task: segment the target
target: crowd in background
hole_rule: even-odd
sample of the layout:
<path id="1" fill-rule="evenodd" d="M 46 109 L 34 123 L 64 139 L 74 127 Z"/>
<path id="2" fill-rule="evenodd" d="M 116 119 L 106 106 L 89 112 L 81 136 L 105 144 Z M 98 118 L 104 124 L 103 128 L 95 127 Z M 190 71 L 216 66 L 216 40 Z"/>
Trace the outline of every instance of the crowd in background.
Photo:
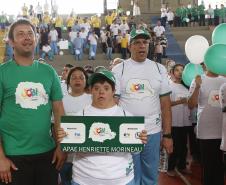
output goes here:
<path id="1" fill-rule="evenodd" d="M 209 3 L 209 5 L 205 5 L 203 0 L 200 5 L 196 4 L 185 4 L 181 3 L 179 7 L 177 7 L 174 12 L 167 4 L 163 5 L 161 9 L 161 15 L 162 25 L 165 26 L 167 21 L 169 22 L 170 26 L 178 27 L 191 26 L 206 26 L 204 25 L 212 26 L 216 26 L 221 23 L 225 23 L 226 21 L 226 9 L 222 3 L 219 8 L 218 4 L 214 6 L 216 7 L 212 7 Z"/>
<path id="2" fill-rule="evenodd" d="M 104 18 L 104 24 L 99 16 L 95 15 L 91 17 L 86 17 L 82 18 L 78 16 L 72 11 L 70 15 L 65 20 L 55 11 L 53 15 L 49 15 L 48 11 L 42 12 L 40 7 L 33 10 L 32 5 L 29 10 L 24 3 L 22 10 L 22 17 L 30 19 L 37 31 L 36 35 L 38 43 L 35 50 L 36 56 L 43 58 L 47 56 L 50 61 L 54 60 L 54 55 L 60 54 L 60 46 L 59 41 L 68 40 L 69 51 L 74 56 L 75 60 L 83 60 L 86 54 L 89 60 L 96 60 L 97 49 L 100 48 L 101 52 L 105 54 L 107 60 L 112 61 L 109 70 L 119 63 L 130 57 L 130 52 L 128 48 L 131 32 L 135 29 L 144 29 L 148 30 L 151 36 L 147 58 L 162 64 L 162 59 L 167 57 L 167 52 L 168 42 L 165 33 L 165 29 L 167 22 L 172 26 L 196 26 L 194 25 L 206 26 L 206 19 L 209 25 L 217 25 L 222 22 L 226 21 L 226 10 L 223 5 L 219 8 L 212 9 L 210 5 L 206 11 L 203 4 L 199 5 L 188 5 L 186 6 L 182 5 L 176 9 L 175 13 L 165 6 L 161 7 L 161 18 L 154 27 L 150 27 L 141 19 L 138 25 L 133 17 L 129 17 L 122 12 L 110 11 Z M 168 176 L 175 176 L 175 168 L 181 169 L 182 173 L 191 174 L 191 170 L 186 167 L 188 151 L 187 148 L 189 142 L 190 152 L 194 160 L 200 160 L 200 155 L 199 146 L 194 133 L 194 128 L 197 123 L 196 115 L 197 113 L 195 108 L 190 111 L 188 103 L 189 91 L 184 85 L 181 76 L 185 66 L 176 63 L 169 60 L 166 63 L 171 90 L 172 88 L 171 103 L 173 111 L 173 126 L 172 130 L 173 138 L 175 144 L 174 153 L 169 156 L 168 167 Z M 72 74 L 77 72 L 83 79 L 82 94 L 85 93 L 87 102 L 90 103 L 89 89 L 86 86 L 84 78 L 87 80 L 89 75 L 100 70 L 105 70 L 105 67 L 100 66 L 95 69 L 90 65 L 75 69 L 72 65 L 66 64 L 63 70 L 61 85 L 65 99 L 68 97 L 68 93 L 76 92 L 71 83 Z M 7 37 L 5 39 L 7 47 L 6 48 L 9 58 L 13 58 L 13 50 L 10 46 Z M 1 28 L 7 27 L 7 20 L 2 13 L 1 22 Z M 121 58 L 114 59 L 113 53 L 121 53 Z M 61 177 L 65 177 L 63 171 Z M 68 103 L 70 100 L 64 100 Z"/>

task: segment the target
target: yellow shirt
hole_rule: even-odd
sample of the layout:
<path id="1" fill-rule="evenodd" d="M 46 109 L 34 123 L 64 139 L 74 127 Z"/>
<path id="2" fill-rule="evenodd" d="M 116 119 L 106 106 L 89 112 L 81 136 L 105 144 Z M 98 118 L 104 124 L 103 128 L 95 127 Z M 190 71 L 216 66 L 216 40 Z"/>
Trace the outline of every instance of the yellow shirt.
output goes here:
<path id="1" fill-rule="evenodd" d="M 98 17 L 94 17 L 92 20 L 92 26 L 95 28 L 100 28 L 101 24 L 101 21 Z"/>
<path id="2" fill-rule="evenodd" d="M 67 20 L 67 27 L 72 27 L 74 24 L 74 18 L 73 17 L 69 17 Z"/>
<path id="3" fill-rule="evenodd" d="M 46 24 L 50 24 L 50 20 L 51 20 L 49 15 L 44 15 L 43 20 L 44 23 Z"/>
<path id="4" fill-rule="evenodd" d="M 61 17 L 57 17 L 55 21 L 55 27 L 62 27 L 63 23 L 63 21 Z"/>
<path id="5" fill-rule="evenodd" d="M 121 48 L 127 48 L 128 44 L 128 39 L 124 37 L 121 39 Z"/>
<path id="6" fill-rule="evenodd" d="M 116 12 L 112 12 L 111 17 L 112 15 L 112 17 L 114 21 L 117 16 L 117 13 Z"/>
<path id="7" fill-rule="evenodd" d="M 78 21 L 78 24 L 81 24 L 85 22 L 83 20 L 79 18 L 79 20 L 77 17 L 76 21 Z"/>
<path id="8" fill-rule="evenodd" d="M 108 15 L 105 17 L 105 22 L 107 25 L 111 25 L 113 21 L 113 17 Z"/>
<path id="9" fill-rule="evenodd" d="M 39 19 L 36 17 L 32 17 L 31 19 L 31 23 L 36 27 L 37 27 L 39 23 Z"/>
<path id="10" fill-rule="evenodd" d="M 121 21 L 125 20 L 127 23 L 128 17 L 126 16 L 122 16 L 120 17 Z"/>

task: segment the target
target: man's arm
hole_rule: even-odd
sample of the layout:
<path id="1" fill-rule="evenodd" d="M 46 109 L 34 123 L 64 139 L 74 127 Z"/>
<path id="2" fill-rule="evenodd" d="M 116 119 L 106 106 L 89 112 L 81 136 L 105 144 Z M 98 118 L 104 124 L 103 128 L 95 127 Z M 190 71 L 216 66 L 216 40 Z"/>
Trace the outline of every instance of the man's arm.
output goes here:
<path id="1" fill-rule="evenodd" d="M 191 109 L 195 108 L 197 106 L 198 102 L 199 92 L 202 81 L 200 76 L 198 76 L 200 75 L 196 76 L 195 81 L 195 85 L 194 90 L 191 96 L 189 97 L 188 102 L 188 107 Z"/>
<path id="2" fill-rule="evenodd" d="M 60 128 L 61 118 L 64 114 L 64 110 L 62 101 L 53 101 L 52 105 L 53 107 L 54 122 L 54 126 L 53 133 L 56 143 L 56 148 L 53 159 L 52 163 L 55 163 L 56 161 L 56 169 L 58 169 L 59 170 L 63 165 L 66 158 L 66 154 L 62 152 L 60 148 L 60 144 L 58 143 L 57 142 L 57 137 L 56 139 L 57 134 L 57 130 Z"/>
<path id="3" fill-rule="evenodd" d="M 172 118 L 171 105 L 170 96 L 168 95 L 166 96 L 161 96 L 160 99 L 161 108 L 162 116 L 162 120 L 163 134 L 163 138 L 162 143 L 164 148 L 166 149 L 167 153 L 172 153 L 173 149 L 173 145 L 172 138 L 167 136 L 168 134 L 170 137 L 171 133 Z M 165 137 L 166 136 L 168 137 Z"/>

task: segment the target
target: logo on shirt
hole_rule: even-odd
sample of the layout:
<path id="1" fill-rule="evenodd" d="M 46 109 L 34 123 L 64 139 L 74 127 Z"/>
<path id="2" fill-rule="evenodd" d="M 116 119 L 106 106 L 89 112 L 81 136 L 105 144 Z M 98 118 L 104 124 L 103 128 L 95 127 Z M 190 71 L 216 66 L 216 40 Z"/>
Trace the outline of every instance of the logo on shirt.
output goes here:
<path id="1" fill-rule="evenodd" d="M 144 91 L 144 84 L 132 84 L 131 86 L 131 90 L 132 92 L 136 92 L 141 91 L 139 92 Z"/>
<path id="2" fill-rule="evenodd" d="M 41 105 L 46 105 L 48 102 L 48 96 L 42 84 L 41 83 L 25 82 L 20 82 L 17 87 L 16 90 L 15 94 L 16 100 L 16 104 L 18 104 L 23 108 L 32 109 L 36 109 Z"/>
<path id="3" fill-rule="evenodd" d="M 148 80 L 132 79 L 130 79 L 127 84 L 126 89 L 126 93 L 128 93 L 129 94 L 131 98 L 138 99 L 142 99 L 146 97 L 149 97 L 154 96 L 155 92 L 153 88 L 151 86 Z"/>
<path id="4" fill-rule="evenodd" d="M 110 126 L 110 125 L 106 123 L 96 122 L 96 123 L 94 122 L 91 126 L 89 132 L 89 138 L 93 139 L 91 140 L 93 141 L 100 142 L 104 142 L 106 140 L 111 140 L 115 138 L 116 134 L 116 133 L 111 131 Z"/>
<path id="5" fill-rule="evenodd" d="M 33 100 L 37 100 L 38 94 L 38 89 L 37 88 L 33 89 L 34 88 L 27 88 L 29 89 L 25 88 L 24 91 L 23 93 L 22 91 L 22 96 L 25 98 L 31 98 Z"/>
<path id="6" fill-rule="evenodd" d="M 208 105 L 209 104 L 214 107 L 220 107 L 219 94 L 219 90 L 212 90 L 209 95 L 208 101 Z"/>

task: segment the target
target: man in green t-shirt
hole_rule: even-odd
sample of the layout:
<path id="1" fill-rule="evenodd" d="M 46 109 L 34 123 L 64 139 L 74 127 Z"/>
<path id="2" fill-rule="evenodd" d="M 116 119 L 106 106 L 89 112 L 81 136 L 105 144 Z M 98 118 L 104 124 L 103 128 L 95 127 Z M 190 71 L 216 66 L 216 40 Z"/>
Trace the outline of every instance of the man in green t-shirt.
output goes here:
<path id="1" fill-rule="evenodd" d="M 216 4 L 216 6 L 214 10 L 214 24 L 215 26 L 219 25 L 220 11 L 220 10 Z"/>
<path id="2" fill-rule="evenodd" d="M 65 155 L 60 151 L 60 146 L 56 144 L 54 137 L 55 131 L 58 127 L 60 122 L 60 116 L 64 114 L 62 99 L 62 94 L 59 79 L 54 69 L 49 65 L 33 60 L 34 51 L 36 44 L 35 28 L 27 19 L 19 19 L 11 25 L 8 35 L 10 44 L 14 49 L 14 59 L 0 66 L 0 142 L 0 180 L 3 184 L 18 185 L 58 185 L 58 171 L 61 167 L 65 159 Z M 55 124 L 51 130 L 51 116 L 53 112 Z"/>
<path id="3" fill-rule="evenodd" d="M 198 8 L 199 22 L 199 26 L 205 26 L 205 7 L 203 3 L 199 5 Z"/>
<path id="4" fill-rule="evenodd" d="M 180 27 L 182 23 L 181 20 L 181 14 L 182 12 L 181 7 L 177 7 L 176 11 L 175 12 L 175 25 L 174 26 L 176 27 Z"/>
<path id="5" fill-rule="evenodd" d="M 195 4 L 194 5 L 191 9 L 191 18 L 192 26 L 196 26 L 197 25 L 199 20 L 198 15 L 198 6 L 199 5 Z"/>

